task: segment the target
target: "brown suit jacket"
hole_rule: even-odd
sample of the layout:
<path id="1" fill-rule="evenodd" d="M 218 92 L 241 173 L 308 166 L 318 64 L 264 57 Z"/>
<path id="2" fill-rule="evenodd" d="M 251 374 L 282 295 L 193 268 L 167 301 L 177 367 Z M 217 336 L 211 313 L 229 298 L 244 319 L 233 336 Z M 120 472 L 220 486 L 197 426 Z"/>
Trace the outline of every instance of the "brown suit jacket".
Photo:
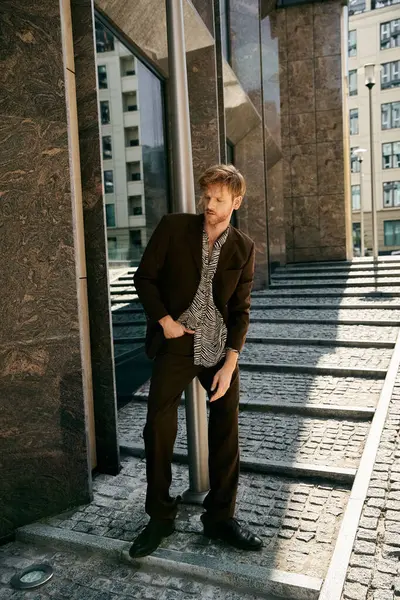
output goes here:
<path id="1" fill-rule="evenodd" d="M 182 214 L 171 214 L 163 217 L 153 234 L 146 248 L 140 264 L 134 276 L 134 281 L 137 293 L 147 315 L 146 352 L 149 358 L 154 358 L 165 340 L 162 328 L 157 321 L 169 314 L 175 320 L 190 306 L 199 286 L 202 266 L 202 239 L 204 215 Z M 214 301 L 223 318 L 227 328 L 227 346 L 240 351 L 244 344 L 249 322 L 250 295 L 253 282 L 255 253 L 254 242 L 245 234 L 231 226 L 231 230 L 225 243 L 222 248 L 216 273 L 213 282 L 213 291 Z"/>

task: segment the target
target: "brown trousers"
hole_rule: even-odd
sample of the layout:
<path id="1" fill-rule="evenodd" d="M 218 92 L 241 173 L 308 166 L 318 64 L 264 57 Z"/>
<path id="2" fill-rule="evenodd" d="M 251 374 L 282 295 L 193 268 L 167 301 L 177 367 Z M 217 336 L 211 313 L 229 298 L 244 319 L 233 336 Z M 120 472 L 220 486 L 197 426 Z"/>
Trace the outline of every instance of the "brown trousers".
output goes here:
<path id="1" fill-rule="evenodd" d="M 196 376 L 210 397 L 213 377 L 223 364 L 223 360 L 214 367 L 208 368 L 194 365 L 193 354 L 193 337 L 187 333 L 183 338 L 167 340 L 154 362 L 148 402 L 147 421 L 144 429 L 147 481 L 146 512 L 153 518 L 164 519 L 175 519 L 177 508 L 169 493 L 172 478 L 171 465 L 177 430 L 177 411 L 183 391 Z M 210 490 L 204 501 L 203 505 L 210 519 L 216 521 L 226 519 L 234 515 L 239 474 L 238 411 L 239 401 L 239 371 L 237 366 L 233 374 L 230 387 L 224 396 L 210 404 L 208 432 Z"/>

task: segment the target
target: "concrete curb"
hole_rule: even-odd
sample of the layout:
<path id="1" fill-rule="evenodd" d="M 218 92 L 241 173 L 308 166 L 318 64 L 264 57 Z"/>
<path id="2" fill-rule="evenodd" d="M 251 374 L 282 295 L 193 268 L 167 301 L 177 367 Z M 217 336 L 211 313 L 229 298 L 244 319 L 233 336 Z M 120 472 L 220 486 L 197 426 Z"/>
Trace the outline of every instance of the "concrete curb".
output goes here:
<path id="1" fill-rule="evenodd" d="M 399 334 L 375 413 L 368 435 L 347 506 L 345 511 L 326 577 L 318 600 L 340 600 L 342 593 L 351 556 L 364 503 L 367 495 L 369 484 L 387 415 L 400 362 L 400 334 Z"/>
<path id="2" fill-rule="evenodd" d="M 349 377 L 349 376 L 364 377 L 372 377 L 378 379 L 383 379 L 386 377 L 387 369 L 371 369 L 351 367 L 322 366 L 316 365 L 287 364 L 279 363 L 248 363 L 240 362 L 240 369 L 248 371 L 275 372 L 301 373 L 320 374 Z"/>
<path id="3" fill-rule="evenodd" d="M 292 600 L 317 600 L 322 584 L 322 579 L 273 569 L 228 561 L 215 560 L 215 557 L 199 556 L 188 553 L 163 549 L 159 549 L 150 556 L 132 561 L 128 554 L 130 542 L 96 536 L 54 527 L 38 523 L 30 525 L 19 528 L 16 533 L 17 540 L 27 543 L 41 544 L 59 549 L 94 552 L 115 560 L 136 565 L 147 571 L 173 573 L 177 575 L 185 575 L 195 579 L 240 590 L 258 595 L 272 600 L 271 595 Z"/>
<path id="4" fill-rule="evenodd" d="M 249 472 L 269 474 L 278 474 L 290 477 L 319 478 L 344 484 L 351 484 L 354 480 L 356 473 L 356 468 L 351 468 L 329 467 L 322 465 L 317 465 L 305 463 L 293 463 L 281 461 L 265 461 L 252 457 L 251 459 L 243 458 L 240 461 L 240 468 L 242 472 Z M 124 443 L 122 438 L 120 445 L 120 451 L 125 454 L 139 458 L 145 458 L 145 453 L 144 446 L 135 445 L 128 443 Z M 188 456 L 184 452 L 173 452 L 173 462 L 184 465 L 188 464 Z"/>

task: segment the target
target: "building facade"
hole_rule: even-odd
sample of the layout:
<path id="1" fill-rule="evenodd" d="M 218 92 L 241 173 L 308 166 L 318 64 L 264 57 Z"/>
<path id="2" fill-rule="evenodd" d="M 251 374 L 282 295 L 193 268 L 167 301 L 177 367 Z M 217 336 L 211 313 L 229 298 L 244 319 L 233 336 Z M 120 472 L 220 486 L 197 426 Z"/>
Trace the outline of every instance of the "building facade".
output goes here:
<path id="1" fill-rule="evenodd" d="M 127 272 L 138 263 L 148 240 L 163 213 L 175 212 L 173 127 L 166 15 L 170 3 L 163 0 L 97 0 L 48 0 L 27 6 L 23 0 L 5 0 L 0 7 L 0 17 L 6 25 L 2 30 L 2 84 L 0 91 L 4 132 L 0 164 L 0 255 L 2 259 L 2 288 L 7 291 L 1 303 L 0 336 L 0 467 L 0 539 L 6 538 L 17 526 L 90 500 L 92 470 L 113 474 L 119 472 L 118 405 L 122 384 L 146 369 L 142 341 L 125 353 L 124 344 L 112 345 L 119 314 L 110 293 L 114 267 L 125 265 Z M 212 163 L 232 162 L 246 175 L 247 192 L 235 224 L 254 239 L 256 247 L 255 289 L 266 288 L 273 267 L 294 261 L 345 259 L 351 245 L 351 213 L 346 194 L 343 44 L 345 19 L 342 0 L 311 2 L 287 0 L 182 0 L 194 180 Z M 117 357 L 124 357 L 118 372 Z"/>
<path id="2" fill-rule="evenodd" d="M 373 123 L 373 169 L 375 177 L 375 192 L 377 216 L 378 249 L 380 254 L 389 254 L 400 249 L 400 3 L 396 0 L 358 0 L 350 3 L 348 50 L 349 96 L 348 100 L 351 156 L 351 189 L 352 199 L 354 244 L 359 254 L 361 235 L 360 207 L 362 203 L 365 214 L 364 242 L 366 251 L 372 251 L 371 184 L 371 150 L 369 112 L 369 91 L 365 85 L 364 64 L 374 63 L 376 83 L 371 92 L 371 99 Z M 362 162 L 357 158 L 362 155 Z"/>

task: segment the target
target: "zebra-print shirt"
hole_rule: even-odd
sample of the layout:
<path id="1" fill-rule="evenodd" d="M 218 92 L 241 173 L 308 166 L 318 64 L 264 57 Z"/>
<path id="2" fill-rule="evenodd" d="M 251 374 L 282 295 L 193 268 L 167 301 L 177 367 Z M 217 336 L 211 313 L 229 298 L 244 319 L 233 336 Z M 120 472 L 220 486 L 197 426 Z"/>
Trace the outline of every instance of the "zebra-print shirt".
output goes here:
<path id="1" fill-rule="evenodd" d="M 195 296 L 191 305 L 177 320 L 186 327 L 195 331 L 194 338 L 194 364 L 206 367 L 211 367 L 218 363 L 226 354 L 227 329 L 222 316 L 215 305 L 213 297 L 212 286 L 213 279 L 218 265 L 221 249 L 229 234 L 230 225 L 215 242 L 209 257 L 209 240 L 207 232 L 203 229 L 202 248 L 202 270 L 200 283 Z"/>

